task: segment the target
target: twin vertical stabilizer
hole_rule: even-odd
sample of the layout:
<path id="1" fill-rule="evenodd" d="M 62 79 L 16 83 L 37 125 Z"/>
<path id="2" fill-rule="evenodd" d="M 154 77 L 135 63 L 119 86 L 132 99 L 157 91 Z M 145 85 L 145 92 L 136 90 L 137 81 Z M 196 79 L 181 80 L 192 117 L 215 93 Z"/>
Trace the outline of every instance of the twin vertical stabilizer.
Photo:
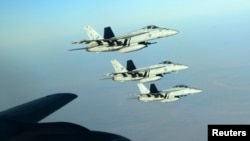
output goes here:
<path id="1" fill-rule="evenodd" d="M 123 66 L 116 60 L 111 60 L 111 62 L 116 73 L 128 72 L 127 71 L 127 69 Z"/>
<path id="2" fill-rule="evenodd" d="M 149 88 L 144 87 L 146 86 L 142 84 L 144 83 L 137 83 L 139 90 L 141 94 L 149 94 L 151 92 L 147 89 Z"/>
<path id="3" fill-rule="evenodd" d="M 94 40 L 109 39 L 115 37 L 115 36 L 111 28 L 112 27 L 105 27 L 104 30 L 104 37 L 103 37 L 95 30 L 90 26 L 88 25 L 89 26 L 85 26 L 84 28 L 87 33 L 88 36 L 90 40 Z"/>
<path id="4" fill-rule="evenodd" d="M 90 26 L 85 26 L 84 28 L 87 33 L 88 36 L 90 40 L 99 40 L 104 38 Z"/>

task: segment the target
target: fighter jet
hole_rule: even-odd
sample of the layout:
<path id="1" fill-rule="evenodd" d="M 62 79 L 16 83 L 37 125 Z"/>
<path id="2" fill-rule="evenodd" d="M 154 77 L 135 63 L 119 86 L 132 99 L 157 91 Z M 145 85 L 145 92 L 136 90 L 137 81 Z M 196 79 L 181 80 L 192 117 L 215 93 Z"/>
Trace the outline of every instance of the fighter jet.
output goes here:
<path id="1" fill-rule="evenodd" d="M 173 102 L 179 100 L 181 97 L 198 93 L 202 92 L 202 90 L 194 88 L 189 87 L 185 85 L 177 85 L 172 88 L 166 90 L 160 91 L 159 92 L 154 83 L 150 85 L 150 90 L 149 90 L 141 83 L 139 83 L 137 84 L 140 91 L 140 94 L 137 95 L 137 99 L 141 101 L 147 102 L 150 101 L 159 101 L 163 103 L 169 102 Z"/>
<path id="2" fill-rule="evenodd" d="M 104 37 L 103 37 L 98 33 L 90 26 L 85 26 L 84 28 L 87 33 L 89 40 L 74 41 L 72 44 L 85 44 L 88 46 L 84 48 L 71 49 L 70 51 L 75 50 L 83 50 L 83 49 L 89 52 L 94 52 L 98 53 L 103 52 L 117 51 L 122 53 L 126 53 L 136 51 L 144 48 L 151 44 L 156 43 L 156 42 L 150 43 L 152 42 L 148 42 L 148 41 L 160 38 L 162 38 L 174 35 L 178 33 L 178 31 L 173 29 L 161 28 L 154 25 L 150 25 L 141 29 L 133 31 L 121 36 L 115 36 L 111 28 L 112 27 L 105 27 L 104 30 Z"/>
<path id="3" fill-rule="evenodd" d="M 75 94 L 67 93 L 57 93 L 40 98 L 6 110 L 1 112 L 0 113 L 0 141 L 130 141 L 130 140 L 122 136 L 110 133 L 98 131 L 93 131 L 88 129 L 84 127 L 73 123 L 63 122 L 38 122 L 40 121 L 77 97 Z"/>
<path id="4" fill-rule="evenodd" d="M 108 73 L 104 75 L 109 76 L 109 79 L 116 81 L 124 82 L 125 81 L 138 81 L 143 83 L 144 82 L 149 82 L 158 80 L 162 78 L 164 74 L 168 74 L 169 73 L 178 71 L 183 70 L 189 68 L 189 67 L 184 65 L 175 63 L 168 61 L 164 61 L 158 64 L 145 67 L 137 69 L 134 64 L 132 60 L 127 60 L 127 68 L 126 68 L 120 64 L 117 60 L 111 60 L 111 62 L 115 71 L 114 73 Z"/>

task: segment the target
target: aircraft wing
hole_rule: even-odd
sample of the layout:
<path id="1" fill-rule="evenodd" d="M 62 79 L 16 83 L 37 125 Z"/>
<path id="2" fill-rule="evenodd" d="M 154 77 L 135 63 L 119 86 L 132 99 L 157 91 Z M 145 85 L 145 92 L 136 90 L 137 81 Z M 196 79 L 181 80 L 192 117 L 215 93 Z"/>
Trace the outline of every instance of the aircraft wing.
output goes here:
<path id="1" fill-rule="evenodd" d="M 142 32 L 140 33 L 132 34 L 128 34 L 123 36 L 115 37 L 107 39 L 103 39 L 93 40 L 87 40 L 73 41 L 72 44 L 87 44 L 93 42 L 97 42 L 104 41 L 105 42 L 110 41 L 114 41 L 122 39 L 125 39 L 140 35 L 147 33 L 149 32 Z"/>
<path id="2" fill-rule="evenodd" d="M 129 38 L 140 35 L 147 33 L 149 32 L 140 32 L 142 33 L 130 34 L 129 34 L 121 36 L 115 37 L 108 39 L 103 39 L 104 41 L 108 40 L 106 41 L 114 40 L 125 39 Z"/>
<path id="3" fill-rule="evenodd" d="M 117 74 L 129 74 L 140 73 L 152 70 L 152 68 L 142 68 L 140 69 L 133 70 L 131 71 L 123 72 L 119 72 L 107 73 L 103 75 L 107 76 L 113 76 Z M 160 67 L 155 67 L 158 68 L 162 68 Z M 155 69 L 154 67 L 153 69 Z"/>
<path id="4" fill-rule="evenodd" d="M 165 96 L 169 97 L 170 98 L 178 97 L 178 98 L 189 95 L 190 94 L 178 94 L 173 92 L 177 91 L 179 90 L 169 90 L 171 91 L 167 91 L 165 94 Z"/>
<path id="5" fill-rule="evenodd" d="M 76 48 L 68 50 L 69 51 L 81 50 L 88 49 L 88 47 L 84 47 L 86 48 Z"/>
<path id="6" fill-rule="evenodd" d="M 49 95 L 32 101 L 31 101 L 6 110 L 1 112 L 0 113 L 0 119 L 12 120 L 26 122 L 32 122 L 30 123 L 38 122 L 59 109 L 77 97 L 77 95 L 69 93 L 58 93 L 56 94 Z"/>
<path id="7" fill-rule="evenodd" d="M 156 69 L 164 67 L 165 66 L 160 66 L 151 68 L 147 67 L 141 68 L 139 68 L 128 72 L 134 73 L 132 72 L 143 72 L 148 71 L 154 69 Z"/>
<path id="8" fill-rule="evenodd" d="M 72 44 L 87 44 L 94 41 L 98 41 L 96 40 L 81 40 L 79 41 L 73 41 Z"/>
<path id="9" fill-rule="evenodd" d="M 153 69 L 161 68 L 165 66 L 156 66 L 151 68 L 148 67 L 140 68 L 133 70 L 125 72 L 116 72 L 104 74 L 106 76 L 112 76 L 116 74 L 125 74 L 130 73 L 131 74 L 136 73 L 140 73 L 152 70 Z"/>

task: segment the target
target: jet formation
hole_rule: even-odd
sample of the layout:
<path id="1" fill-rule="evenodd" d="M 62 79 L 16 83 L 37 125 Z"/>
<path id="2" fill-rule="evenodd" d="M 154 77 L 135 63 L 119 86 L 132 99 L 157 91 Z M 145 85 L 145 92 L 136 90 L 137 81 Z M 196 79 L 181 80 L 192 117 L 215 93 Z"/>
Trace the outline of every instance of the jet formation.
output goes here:
<path id="1" fill-rule="evenodd" d="M 156 43 L 157 42 L 149 42 L 149 41 L 174 35 L 178 33 L 178 31 L 176 30 L 158 27 L 154 25 L 150 25 L 141 29 L 133 31 L 123 35 L 119 36 L 115 36 L 110 26 L 104 28 L 104 35 L 103 37 L 90 26 L 85 26 L 84 29 L 87 33 L 89 40 L 87 40 L 73 41 L 72 44 L 85 44 L 88 46 L 83 48 L 70 49 L 70 51 L 77 50 L 85 50 L 89 52 L 94 52 L 98 53 L 105 52 L 117 51 L 122 53 L 126 53 L 135 51 L 148 47 L 148 45 Z"/>
<path id="2" fill-rule="evenodd" d="M 159 101 L 163 103 L 175 101 L 179 99 L 180 97 L 196 93 L 200 93 L 202 90 L 194 88 L 184 85 L 177 85 L 170 89 L 162 91 L 158 91 L 154 83 L 150 85 L 150 91 L 142 84 L 144 83 L 156 81 L 162 79 L 165 74 L 169 74 L 175 72 L 181 71 L 189 68 L 188 66 L 170 61 L 163 61 L 157 64 L 144 67 L 137 68 L 134 64 L 133 60 L 128 60 L 125 68 L 118 60 L 114 59 L 110 61 L 114 69 L 114 72 L 103 74 L 108 77 L 102 79 L 111 79 L 114 81 L 124 82 L 127 81 L 138 81 L 137 84 L 141 93 L 142 94 L 138 94 L 136 98 L 141 101 L 147 102 L 150 101 Z M 137 51 L 157 42 L 149 42 L 156 39 L 163 38 L 175 35 L 179 33 L 177 30 L 160 27 L 153 25 L 149 25 L 143 28 L 129 32 L 125 34 L 120 36 L 116 36 L 110 26 L 104 27 L 104 32 L 103 37 L 90 26 L 84 26 L 84 30 L 85 30 L 90 40 L 73 41 L 72 44 L 85 44 L 88 46 L 83 48 L 70 49 L 70 51 L 77 50 L 85 50 L 89 52 L 96 52 L 96 53 L 117 51 L 123 53 L 127 53 Z"/>
<path id="3" fill-rule="evenodd" d="M 184 70 L 188 68 L 188 66 L 176 63 L 174 63 L 170 61 L 165 61 L 161 62 L 158 64 L 148 66 L 140 68 L 136 68 L 132 60 L 127 60 L 127 64 L 126 68 L 122 65 L 116 60 L 111 60 L 111 62 L 115 71 L 116 72 L 111 73 L 107 73 L 106 76 L 111 76 L 111 79 L 122 82 L 127 81 L 138 81 L 144 83 L 144 82 L 148 82 L 155 81 L 160 79 L 165 75 L 163 74 L 168 74 L 170 73 L 179 71 Z"/>
<path id="4" fill-rule="evenodd" d="M 131 140 L 120 135 L 115 134 L 101 131 L 96 131 L 90 130 L 85 127 L 73 123 L 65 122 L 38 122 L 40 121 L 73 100 L 78 96 L 71 93 L 56 93 L 40 98 L 31 101 L 8 109 L 4 111 L 0 112 L 0 141 L 129 141 Z"/>
<path id="5" fill-rule="evenodd" d="M 85 127 L 73 123 L 65 122 L 39 122 L 62 107 L 77 97 L 77 95 L 70 93 L 56 93 L 58 94 L 53 94 L 28 102 L 0 112 L 0 141 L 77 141 L 131 141 L 128 138 L 108 132 L 90 130 Z M 106 76 L 110 76 L 114 81 L 139 81 L 137 84 L 141 93 L 137 95 L 137 99 L 144 102 L 153 101 L 159 101 L 163 103 L 177 101 L 182 97 L 188 95 L 202 92 L 202 90 L 184 85 L 177 85 L 170 89 L 159 91 L 154 84 L 150 84 L 150 89 L 147 89 L 143 83 L 155 81 L 162 79 L 163 75 L 182 70 L 187 69 L 188 66 L 171 62 L 172 61 L 164 61 L 158 64 L 140 68 L 136 68 L 132 60 L 127 60 L 127 68 L 123 67 L 117 60 L 110 60 L 116 72 L 106 74 Z M 136 51 L 142 49 L 156 42 L 149 42 L 149 41 L 174 35 L 178 33 L 177 30 L 162 28 L 154 25 L 150 25 L 141 29 L 130 32 L 121 36 L 115 36 L 111 28 L 112 27 L 104 27 L 104 37 L 100 36 L 91 26 L 85 26 L 84 28 L 88 34 L 89 40 L 83 40 L 72 42 L 72 44 L 85 44 L 88 46 L 84 48 L 71 49 L 72 50 L 85 50 L 89 52 L 94 52 L 99 53 L 104 52 L 117 51 L 122 53 L 126 53 Z"/>

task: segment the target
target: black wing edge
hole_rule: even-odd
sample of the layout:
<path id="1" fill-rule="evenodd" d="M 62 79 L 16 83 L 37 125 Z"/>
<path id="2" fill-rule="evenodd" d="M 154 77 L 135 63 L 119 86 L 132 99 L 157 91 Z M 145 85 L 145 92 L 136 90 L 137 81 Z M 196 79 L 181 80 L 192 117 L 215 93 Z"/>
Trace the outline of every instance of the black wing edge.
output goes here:
<path id="1" fill-rule="evenodd" d="M 24 122 L 28 122 L 33 123 L 38 122 L 56 111 L 73 100 L 73 99 L 77 98 L 77 95 L 70 93 L 57 93 L 49 95 L 48 95 L 44 97 L 36 99 L 31 101 L 14 107 L 1 112 L 0 113 L 0 119 L 11 120 Z"/>

